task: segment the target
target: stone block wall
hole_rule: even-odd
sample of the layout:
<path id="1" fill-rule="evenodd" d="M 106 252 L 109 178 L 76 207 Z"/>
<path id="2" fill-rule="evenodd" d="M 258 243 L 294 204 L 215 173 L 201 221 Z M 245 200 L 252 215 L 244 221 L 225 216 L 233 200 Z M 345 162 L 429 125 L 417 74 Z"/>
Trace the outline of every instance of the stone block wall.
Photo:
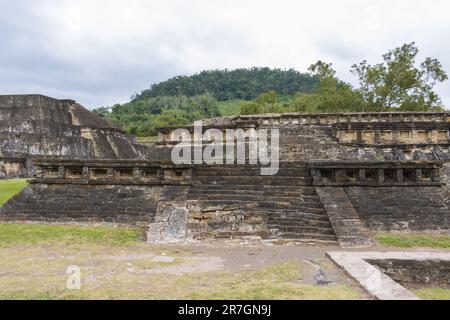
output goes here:
<path id="1" fill-rule="evenodd" d="M 0 179 L 15 178 L 20 178 L 30 176 L 31 172 L 30 169 L 30 165 L 26 158 L 4 158 L 0 157 Z"/>
<path id="2" fill-rule="evenodd" d="M 446 188 L 440 187 L 357 187 L 344 187 L 347 195 L 362 221 L 369 229 L 379 231 L 422 231 L 427 230 L 446 231 L 450 231 L 450 212 L 448 206 L 448 193 Z"/>
<path id="3" fill-rule="evenodd" d="M 426 259 L 424 258 L 420 260 L 394 259 L 378 260 L 366 260 L 371 264 L 375 265 L 381 269 L 383 273 L 404 286 L 413 289 L 419 287 L 429 287 L 434 286 L 439 287 L 450 288 L 450 260 Z"/>
<path id="4" fill-rule="evenodd" d="M 132 159 L 143 158 L 147 153 L 147 148 L 137 144 L 120 129 L 71 100 L 60 100 L 40 95 L 0 95 L 0 157 L 33 159 L 37 157 L 46 157 L 68 159 Z"/>
<path id="5" fill-rule="evenodd" d="M 106 223 L 130 225 L 145 227 L 154 220 L 161 193 L 161 187 L 154 186 L 150 188 L 143 186 L 97 185 L 53 184 L 31 184 L 20 193 L 0 208 L 0 220 L 9 221 L 37 221 L 51 223 Z"/>

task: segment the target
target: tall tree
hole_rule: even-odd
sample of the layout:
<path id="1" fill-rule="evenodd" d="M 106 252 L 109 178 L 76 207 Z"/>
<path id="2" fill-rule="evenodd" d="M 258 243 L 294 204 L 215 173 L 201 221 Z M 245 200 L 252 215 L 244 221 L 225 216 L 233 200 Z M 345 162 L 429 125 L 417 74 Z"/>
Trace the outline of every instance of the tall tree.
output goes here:
<path id="1" fill-rule="evenodd" d="M 362 95 L 366 101 L 370 111 L 391 111 L 395 110 L 404 111 L 430 111 L 442 109 L 442 103 L 440 97 L 433 89 L 435 85 L 448 79 L 448 77 L 441 64 L 437 59 L 427 58 L 419 65 L 416 64 L 416 60 L 419 50 L 414 42 L 397 48 L 383 55 L 383 63 L 374 65 L 370 65 L 365 61 L 352 66 L 351 72 L 359 78 L 360 86 L 358 90 Z"/>
<path id="2" fill-rule="evenodd" d="M 308 101 L 313 104 L 316 112 L 322 112 L 326 113 L 333 112 L 349 112 L 362 111 L 364 108 L 364 101 L 359 93 L 355 91 L 351 85 L 345 82 L 340 80 L 335 76 L 336 72 L 333 68 L 331 63 L 326 63 L 319 60 L 318 62 L 310 66 L 309 70 L 314 78 L 318 80 L 314 97 L 316 101 L 314 102 Z M 305 106 L 305 111 L 311 111 L 311 106 Z"/>

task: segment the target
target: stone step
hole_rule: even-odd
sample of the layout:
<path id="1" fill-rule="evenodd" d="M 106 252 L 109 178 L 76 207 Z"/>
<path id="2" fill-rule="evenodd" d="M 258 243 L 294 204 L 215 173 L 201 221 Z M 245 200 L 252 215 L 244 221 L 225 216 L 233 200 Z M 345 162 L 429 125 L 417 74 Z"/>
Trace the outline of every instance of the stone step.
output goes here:
<path id="1" fill-rule="evenodd" d="M 321 204 L 320 198 L 316 195 L 309 196 L 305 195 L 302 195 L 301 198 L 306 202 L 320 202 Z"/>
<path id="2" fill-rule="evenodd" d="M 300 233 L 292 234 L 284 234 L 283 236 L 273 235 L 267 232 L 262 231 L 260 232 L 251 232 L 253 233 L 234 231 L 221 231 L 214 233 L 214 238 L 219 239 L 243 238 L 248 237 L 253 238 L 258 237 L 262 240 L 268 241 L 277 244 L 292 243 L 296 243 L 308 245 L 320 245 L 337 246 L 338 244 L 336 239 L 332 236 L 312 234 L 298 234 Z M 211 234 L 207 233 L 200 233 L 196 234 L 196 239 L 204 239 L 211 238 Z"/>
<path id="3" fill-rule="evenodd" d="M 252 201 L 243 201 L 232 199 L 234 200 L 192 200 L 194 201 L 198 201 L 204 206 L 214 207 L 225 206 L 238 206 L 243 209 L 261 211 L 256 208 L 263 209 L 269 211 L 274 209 L 279 210 L 286 210 L 305 213 L 324 214 L 326 213 L 325 209 L 321 208 L 312 207 L 308 205 L 300 206 L 302 205 L 293 205 L 288 202 L 279 202 L 258 200 Z"/>
<path id="4" fill-rule="evenodd" d="M 285 239 L 311 239 L 316 240 L 333 241 L 333 242 L 337 241 L 336 236 L 334 235 L 326 235 L 314 233 L 281 233 L 276 235 L 275 236 L 275 237 Z"/>
<path id="5" fill-rule="evenodd" d="M 326 213 L 317 214 L 313 213 L 309 213 L 296 211 L 283 210 L 282 212 L 276 212 L 270 213 L 269 218 L 270 220 L 275 221 L 288 221 L 292 220 L 294 221 L 299 219 L 301 220 L 305 219 L 313 221 L 324 221 L 329 222 L 329 219 Z"/>
<path id="6" fill-rule="evenodd" d="M 324 220 L 320 220 L 309 218 L 311 219 L 303 218 L 297 218 L 293 219 L 293 218 L 288 219 L 274 218 L 269 218 L 267 221 L 267 225 L 278 227 L 300 226 L 310 226 L 326 228 L 332 228 L 332 227 L 331 223 L 327 220 L 323 219 Z"/>
<path id="7" fill-rule="evenodd" d="M 308 238 L 302 239 L 291 239 L 287 238 L 285 239 L 281 239 L 265 240 L 273 244 L 277 245 L 290 244 L 294 244 L 312 246 L 334 246 L 332 247 L 339 246 L 339 245 L 337 241 L 322 240 L 316 239 L 306 239 Z"/>
<path id="8" fill-rule="evenodd" d="M 245 210 L 245 209 L 250 210 L 254 208 L 265 209 L 267 210 L 272 209 L 280 210 L 281 209 L 285 209 L 290 207 L 290 202 L 284 202 L 262 201 L 258 200 L 252 201 L 244 201 L 232 199 L 231 200 L 227 200 L 221 199 L 223 200 L 193 200 L 198 201 L 204 206 L 210 207 L 229 206 L 237 206 L 242 209 Z"/>
<path id="9" fill-rule="evenodd" d="M 317 196 L 316 192 L 315 187 L 309 186 L 278 186 L 259 184 L 253 184 L 249 185 L 248 181 L 245 183 L 232 185 L 212 184 L 202 184 L 194 183 L 192 189 L 193 190 L 211 190 L 209 191 L 218 190 L 226 190 L 259 191 L 280 192 L 278 193 L 289 192 L 298 192 L 302 195 L 306 195 Z"/>
<path id="10" fill-rule="evenodd" d="M 256 237 L 260 237 L 261 239 L 265 239 L 270 237 L 271 236 L 269 232 L 267 231 L 250 232 L 232 231 L 218 231 L 213 234 L 205 232 L 203 233 L 196 233 L 195 236 L 198 239 L 210 239 L 212 235 L 215 239 L 228 239 L 235 238 L 252 237 L 252 238 Z"/>
<path id="11" fill-rule="evenodd" d="M 322 203 L 318 202 L 310 202 L 304 201 L 296 197 L 274 196 L 263 195 L 233 194 L 195 194 L 189 193 L 189 200 L 221 200 L 232 201 L 255 202 L 263 201 L 268 202 L 270 201 L 275 202 L 285 202 L 297 208 L 323 208 Z"/>
<path id="12" fill-rule="evenodd" d="M 312 201 L 310 202 L 318 201 L 318 197 L 310 196 L 305 196 L 298 192 L 276 192 L 266 191 L 244 190 L 230 190 L 227 188 L 219 190 L 211 190 L 207 188 L 203 188 L 193 187 L 189 193 L 192 196 L 216 195 L 220 192 L 226 192 L 227 195 L 240 195 L 244 194 L 249 196 L 253 196 L 276 197 L 282 199 L 303 199 L 307 201 Z"/>
<path id="13" fill-rule="evenodd" d="M 328 235 L 335 236 L 335 234 L 332 228 L 328 227 L 328 228 L 317 227 L 311 226 L 283 226 L 271 225 L 267 225 L 267 228 L 272 231 L 276 231 L 277 235 L 279 233 L 287 234 L 296 233 L 302 234 L 306 233 L 309 234 L 313 234 Z"/>

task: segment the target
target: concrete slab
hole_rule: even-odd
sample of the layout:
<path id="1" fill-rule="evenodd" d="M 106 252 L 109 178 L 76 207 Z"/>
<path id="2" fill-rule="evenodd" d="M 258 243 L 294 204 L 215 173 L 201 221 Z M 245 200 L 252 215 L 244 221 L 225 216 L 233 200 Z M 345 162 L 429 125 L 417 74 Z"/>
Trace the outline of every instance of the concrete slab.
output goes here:
<path id="1" fill-rule="evenodd" d="M 405 288 L 385 274 L 377 267 L 367 262 L 366 260 L 387 260 L 391 259 L 404 260 L 414 260 L 418 261 L 433 260 L 450 261 L 450 252 L 328 252 L 327 256 L 346 272 L 349 276 L 356 280 L 370 295 L 379 300 L 418 300 L 420 299 L 409 290 Z"/>

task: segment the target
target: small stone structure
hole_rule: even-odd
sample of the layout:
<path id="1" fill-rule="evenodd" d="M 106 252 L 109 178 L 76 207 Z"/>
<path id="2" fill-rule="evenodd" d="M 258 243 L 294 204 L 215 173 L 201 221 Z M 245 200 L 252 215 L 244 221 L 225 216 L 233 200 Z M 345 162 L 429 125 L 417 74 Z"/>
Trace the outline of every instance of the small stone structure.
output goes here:
<path id="1" fill-rule="evenodd" d="M 215 165 L 193 164 L 182 166 L 173 165 L 170 157 L 173 146 L 178 143 L 171 136 L 172 128 L 160 129 L 160 142 L 149 148 L 146 160 L 75 160 L 46 159 L 36 160 L 36 177 L 26 189 L 0 209 L 0 219 L 18 221 L 39 220 L 59 222 L 74 221 L 91 221 L 144 226 L 150 241 L 157 242 L 215 238 L 256 238 L 347 246 L 370 246 L 370 232 L 380 230 L 449 231 L 449 205 L 450 113 L 360 113 L 314 115 L 296 114 L 245 116 L 211 119 L 204 122 L 203 129 L 241 129 L 245 130 L 278 129 L 280 133 L 280 169 L 276 176 L 261 176 L 261 165 Z M 193 126 L 184 128 L 193 132 Z"/>
<path id="2" fill-rule="evenodd" d="M 419 298 L 402 285 L 406 285 L 411 287 L 424 286 L 448 286 L 450 279 L 450 253 L 442 252 L 328 252 L 327 256 L 346 272 L 349 276 L 356 280 L 370 295 L 379 300 L 419 300 Z"/>
<path id="3" fill-rule="evenodd" d="M 134 143 L 134 138 L 126 135 L 121 129 L 109 123 L 102 118 L 97 116 L 72 100 L 60 100 L 40 95 L 0 95 L 0 178 L 13 177 L 33 177 L 32 159 L 46 157 L 68 159 L 133 159 L 143 157 L 146 152 L 146 147 Z"/>

